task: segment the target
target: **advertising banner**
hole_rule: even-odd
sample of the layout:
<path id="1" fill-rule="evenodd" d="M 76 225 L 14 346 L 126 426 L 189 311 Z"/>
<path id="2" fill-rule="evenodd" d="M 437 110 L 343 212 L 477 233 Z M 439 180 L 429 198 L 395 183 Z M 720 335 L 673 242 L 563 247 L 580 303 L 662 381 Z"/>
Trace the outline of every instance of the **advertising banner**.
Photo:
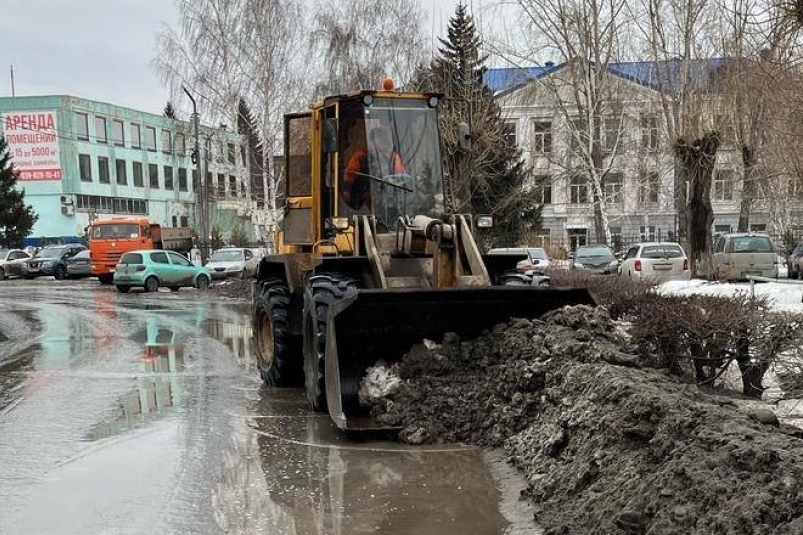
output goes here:
<path id="1" fill-rule="evenodd" d="M 2 118 L 3 135 L 9 147 L 13 165 L 18 174 L 18 181 L 44 181 L 61 180 L 62 176 L 60 161 L 56 111 L 14 111 L 3 113 Z"/>

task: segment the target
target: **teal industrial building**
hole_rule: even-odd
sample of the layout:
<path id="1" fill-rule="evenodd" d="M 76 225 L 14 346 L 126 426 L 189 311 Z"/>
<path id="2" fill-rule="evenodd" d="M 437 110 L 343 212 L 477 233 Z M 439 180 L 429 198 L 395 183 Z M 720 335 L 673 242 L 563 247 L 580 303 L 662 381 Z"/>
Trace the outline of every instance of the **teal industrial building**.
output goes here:
<path id="1" fill-rule="evenodd" d="M 43 241 L 80 241 L 92 219 L 107 217 L 146 216 L 153 222 L 169 226 L 196 227 L 198 199 L 196 166 L 191 156 L 195 142 L 191 123 L 114 105 L 68 96 L 0 97 L 0 126 L 7 141 L 18 176 L 17 186 L 25 190 L 25 198 L 39 217 L 25 245 L 39 245 Z M 205 165 L 212 203 L 210 220 L 225 238 L 237 227 L 251 242 L 258 239 L 260 223 L 248 166 L 247 147 L 242 136 L 224 126 L 214 128 L 200 127 L 200 161 Z"/>

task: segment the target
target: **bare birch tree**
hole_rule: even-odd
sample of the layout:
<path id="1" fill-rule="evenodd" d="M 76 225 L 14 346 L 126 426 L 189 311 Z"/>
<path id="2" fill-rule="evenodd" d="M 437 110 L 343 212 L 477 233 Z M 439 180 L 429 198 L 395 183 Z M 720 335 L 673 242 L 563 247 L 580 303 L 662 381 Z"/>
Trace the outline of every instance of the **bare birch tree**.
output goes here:
<path id="1" fill-rule="evenodd" d="M 622 132 L 622 104 L 617 94 L 620 85 L 613 81 L 609 69 L 611 64 L 621 60 L 629 19 L 625 11 L 626 0 L 517 0 L 525 16 L 525 24 L 533 35 L 539 36 L 544 42 L 531 48 L 549 51 L 563 61 L 564 68 L 553 75 L 541 78 L 536 84 L 551 94 L 558 115 L 570 140 L 567 144 L 567 152 L 556 161 L 567 165 L 566 173 L 570 180 L 581 177 L 591 188 L 594 211 L 596 242 L 611 244 L 610 218 L 606 204 L 606 179 L 612 171 L 616 159 L 610 154 L 620 146 L 619 139 Z M 605 142 L 605 118 L 618 118 L 618 127 L 611 130 L 616 139 Z"/>
<path id="2" fill-rule="evenodd" d="M 382 78 L 388 76 L 394 77 L 398 88 L 408 83 L 418 67 L 426 58 L 423 33 L 423 13 L 418 3 L 412 0 L 399 0 L 395 2 L 380 0 L 318 0 L 310 34 L 309 48 L 314 64 L 319 64 L 316 87 L 316 98 L 357 89 L 378 88 Z"/>
<path id="3" fill-rule="evenodd" d="M 183 102 L 182 86 L 186 86 L 197 94 L 201 114 L 209 120 L 237 125 L 241 98 L 250 104 L 263 147 L 262 170 L 267 221 L 272 224 L 279 216 L 277 201 L 280 178 L 275 171 L 273 155 L 281 150 L 283 114 L 301 106 L 310 96 L 302 82 L 304 61 L 303 44 L 304 13 L 299 3 L 276 0 L 176 0 L 180 21 L 178 28 L 165 28 L 158 37 L 158 51 L 153 63 L 163 80 L 170 87 L 174 100 Z"/>

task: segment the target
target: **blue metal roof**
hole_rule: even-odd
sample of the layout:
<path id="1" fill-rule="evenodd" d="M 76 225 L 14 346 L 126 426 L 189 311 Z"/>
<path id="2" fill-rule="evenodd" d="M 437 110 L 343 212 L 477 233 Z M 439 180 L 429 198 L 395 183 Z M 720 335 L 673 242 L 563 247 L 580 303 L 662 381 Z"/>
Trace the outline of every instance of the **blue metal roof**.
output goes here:
<path id="1" fill-rule="evenodd" d="M 680 87 L 683 74 L 682 69 L 685 63 L 680 60 L 670 60 L 658 62 L 647 61 L 635 62 L 622 62 L 609 64 L 608 69 L 612 73 L 644 86 L 656 89 L 662 86 L 667 90 L 671 91 Z M 521 67 L 488 69 L 485 74 L 485 82 L 495 94 L 507 92 L 514 90 L 533 80 L 551 73 L 562 67 L 564 63 L 556 65 L 550 64 L 543 66 Z M 704 60 L 693 60 L 689 65 L 689 77 L 692 87 L 702 88 L 710 85 L 727 62 L 726 58 L 713 58 Z"/>

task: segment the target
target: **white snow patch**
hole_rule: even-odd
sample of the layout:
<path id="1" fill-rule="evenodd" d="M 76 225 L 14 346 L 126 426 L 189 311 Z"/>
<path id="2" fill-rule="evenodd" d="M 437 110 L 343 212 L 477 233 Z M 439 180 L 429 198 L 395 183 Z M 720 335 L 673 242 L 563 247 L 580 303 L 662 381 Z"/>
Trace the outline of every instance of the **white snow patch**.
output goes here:
<path id="1" fill-rule="evenodd" d="M 689 281 L 669 281 L 659 286 L 657 290 L 660 295 L 693 295 L 698 294 L 705 295 L 729 297 L 740 295 L 750 295 L 750 283 L 734 283 L 714 282 L 698 279 L 693 279 Z M 756 297 L 766 297 L 773 309 L 780 311 L 803 313 L 803 283 L 799 284 L 768 282 L 768 283 L 755 283 L 754 289 Z"/>
<path id="2" fill-rule="evenodd" d="M 398 372 L 398 364 L 389 365 L 383 361 L 379 361 L 375 366 L 370 367 L 366 370 L 366 374 L 361 381 L 358 394 L 360 404 L 364 406 L 370 406 L 382 403 L 384 399 L 393 394 L 398 388 L 401 383 L 401 379 Z"/>
<path id="3" fill-rule="evenodd" d="M 441 345 L 433 341 L 428 339 L 424 339 L 423 342 L 424 345 L 429 351 L 437 349 L 441 347 Z"/>

